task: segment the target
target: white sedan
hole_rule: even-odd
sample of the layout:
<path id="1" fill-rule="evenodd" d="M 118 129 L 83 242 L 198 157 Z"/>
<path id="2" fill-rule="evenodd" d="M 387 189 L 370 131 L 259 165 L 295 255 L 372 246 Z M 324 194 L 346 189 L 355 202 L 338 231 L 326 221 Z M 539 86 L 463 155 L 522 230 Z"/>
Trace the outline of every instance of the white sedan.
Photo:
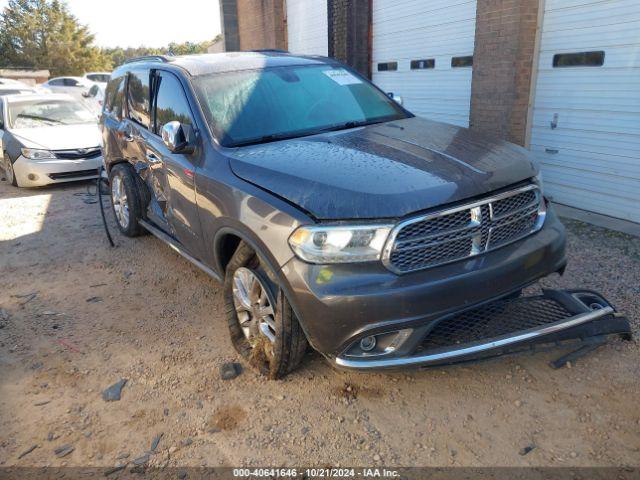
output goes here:
<path id="1" fill-rule="evenodd" d="M 95 83 L 83 77 L 60 77 L 52 78 L 42 85 L 54 93 L 66 93 L 80 99 L 82 98 L 82 94 L 90 89 Z"/>
<path id="2" fill-rule="evenodd" d="M 102 163 L 101 138 L 96 116 L 79 101 L 67 95 L 61 94 L 20 94 L 0 97 L 0 142 L 1 164 L 8 181 L 15 186 L 24 187 L 33 187 L 69 181 L 96 178 L 98 170 Z"/>

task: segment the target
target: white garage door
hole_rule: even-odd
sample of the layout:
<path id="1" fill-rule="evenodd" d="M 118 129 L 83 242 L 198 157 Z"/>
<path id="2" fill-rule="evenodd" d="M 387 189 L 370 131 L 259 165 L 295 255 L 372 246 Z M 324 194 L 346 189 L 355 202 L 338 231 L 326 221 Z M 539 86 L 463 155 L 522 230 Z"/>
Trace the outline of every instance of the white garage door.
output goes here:
<path id="1" fill-rule="evenodd" d="M 640 223 L 640 0 L 546 0 L 540 49 L 539 72 L 536 85 L 531 147 L 541 161 L 547 192 L 556 202 Z"/>
<path id="2" fill-rule="evenodd" d="M 373 0 L 372 39 L 372 67 L 373 81 L 383 90 L 403 97 L 405 107 L 417 115 L 467 127 L 469 122 L 472 70 L 471 64 L 474 47 L 476 1 L 453 0 Z"/>
<path id="3" fill-rule="evenodd" d="M 328 29 L 327 0 L 286 0 L 288 49 L 291 53 L 313 55 L 317 55 L 328 56 Z"/>

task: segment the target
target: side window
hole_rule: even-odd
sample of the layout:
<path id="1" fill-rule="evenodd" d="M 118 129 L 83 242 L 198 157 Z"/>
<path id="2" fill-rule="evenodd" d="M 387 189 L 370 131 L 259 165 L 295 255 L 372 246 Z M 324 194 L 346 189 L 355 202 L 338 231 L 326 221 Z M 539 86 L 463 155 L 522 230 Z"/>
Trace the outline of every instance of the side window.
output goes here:
<path id="1" fill-rule="evenodd" d="M 4 130 L 4 109 L 2 100 L 0 100 L 0 130 Z"/>
<path id="2" fill-rule="evenodd" d="M 150 120 L 150 100 L 149 77 L 149 70 L 133 70 L 129 74 L 127 93 L 127 102 L 129 118 L 145 127 L 149 128 Z"/>
<path id="3" fill-rule="evenodd" d="M 48 82 L 49 85 L 56 86 L 63 86 L 64 84 L 64 79 L 53 79 Z"/>
<path id="4" fill-rule="evenodd" d="M 77 80 L 69 78 L 65 78 L 64 81 L 64 86 L 74 87 L 78 85 L 78 84 Z"/>
<path id="5" fill-rule="evenodd" d="M 178 121 L 183 124 L 192 125 L 193 123 L 191 112 L 182 86 L 178 79 L 172 73 L 161 71 L 157 71 L 157 92 L 155 104 L 156 110 L 153 133 L 160 134 L 162 127 L 167 123 L 171 121 Z"/>
<path id="6" fill-rule="evenodd" d="M 121 114 L 122 102 L 120 99 L 120 104 L 119 108 L 116 108 L 116 99 L 119 92 L 122 98 L 122 93 L 124 85 L 124 77 L 122 76 L 111 80 L 108 84 L 105 90 L 104 111 L 117 117 L 120 118 Z"/>

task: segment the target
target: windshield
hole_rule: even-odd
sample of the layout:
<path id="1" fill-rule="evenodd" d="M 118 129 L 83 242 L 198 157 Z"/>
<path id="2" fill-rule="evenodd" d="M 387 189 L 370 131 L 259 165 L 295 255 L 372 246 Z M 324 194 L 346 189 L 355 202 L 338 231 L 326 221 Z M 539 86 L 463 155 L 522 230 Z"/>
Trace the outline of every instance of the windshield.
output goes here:
<path id="1" fill-rule="evenodd" d="M 87 78 L 92 81 L 95 82 L 107 83 L 110 79 L 110 75 L 108 74 L 87 74 L 86 77 Z"/>
<path id="2" fill-rule="evenodd" d="M 8 106 L 9 125 L 13 128 L 31 128 L 44 126 L 67 125 L 88 124 L 97 122 L 96 116 L 84 106 L 71 100 L 61 100 L 40 99 L 34 100 L 11 102 Z"/>
<path id="3" fill-rule="evenodd" d="M 263 70 L 238 71 L 197 77 L 194 83 L 209 122 L 216 136 L 224 146 L 236 146 L 312 134 L 323 131 L 340 129 L 408 117 L 401 107 L 367 81 L 346 69 L 328 65 L 277 67 Z"/>

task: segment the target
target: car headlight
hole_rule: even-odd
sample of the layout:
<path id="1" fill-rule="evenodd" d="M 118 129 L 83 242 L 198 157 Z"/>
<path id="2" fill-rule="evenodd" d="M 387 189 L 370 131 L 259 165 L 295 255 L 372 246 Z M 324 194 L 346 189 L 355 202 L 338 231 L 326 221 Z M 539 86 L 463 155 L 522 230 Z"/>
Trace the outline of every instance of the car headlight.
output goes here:
<path id="1" fill-rule="evenodd" d="M 33 160 L 38 160 L 53 159 L 57 158 L 53 152 L 47 150 L 26 148 L 22 148 L 21 151 L 23 157 Z"/>
<path id="2" fill-rule="evenodd" d="M 321 264 L 362 262 L 379 260 L 385 243 L 392 228 L 392 225 L 351 225 L 349 226 L 301 226 L 289 237 L 289 244 L 296 255 L 305 262 Z"/>

